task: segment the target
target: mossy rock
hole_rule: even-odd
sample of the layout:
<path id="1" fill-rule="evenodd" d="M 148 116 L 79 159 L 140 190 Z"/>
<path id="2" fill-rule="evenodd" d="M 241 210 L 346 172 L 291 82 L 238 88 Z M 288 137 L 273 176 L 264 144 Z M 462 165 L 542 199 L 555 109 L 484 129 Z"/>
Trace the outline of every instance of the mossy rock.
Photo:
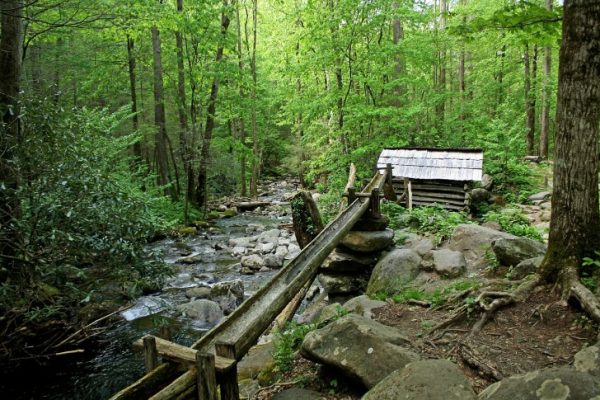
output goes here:
<path id="1" fill-rule="evenodd" d="M 194 221 L 192 225 L 196 227 L 197 228 L 206 228 L 210 227 L 210 223 L 206 221 L 202 220 L 196 220 L 198 221 Z"/>
<path id="2" fill-rule="evenodd" d="M 207 216 L 208 219 L 219 219 L 223 216 L 217 211 L 213 210 L 209 212 Z"/>
<path id="3" fill-rule="evenodd" d="M 238 214 L 236 209 L 234 208 L 229 208 L 222 213 L 223 218 L 229 218 L 234 217 Z"/>
<path id="4" fill-rule="evenodd" d="M 41 282 L 37 284 L 38 294 L 41 298 L 45 298 L 47 299 L 57 297 L 61 295 L 61 290 L 51 285 Z"/>
<path id="5" fill-rule="evenodd" d="M 197 230 L 196 227 L 192 226 L 188 227 L 189 226 L 183 226 L 185 227 L 181 227 L 177 228 L 177 233 L 181 235 L 195 235 L 197 234 Z"/>

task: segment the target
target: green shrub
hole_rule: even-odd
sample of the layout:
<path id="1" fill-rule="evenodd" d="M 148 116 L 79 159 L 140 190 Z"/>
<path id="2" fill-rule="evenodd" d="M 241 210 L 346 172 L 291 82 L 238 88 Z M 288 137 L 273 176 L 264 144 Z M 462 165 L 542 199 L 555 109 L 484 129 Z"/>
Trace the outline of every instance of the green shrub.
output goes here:
<path id="1" fill-rule="evenodd" d="M 523 212 L 519 208 L 513 207 L 508 207 L 497 211 L 493 210 L 489 211 L 483 216 L 483 221 L 488 222 L 492 221 L 498 223 L 503 230 L 514 235 L 526 237 L 536 240 L 542 240 L 542 235 L 536 228 L 530 225 L 529 221 Z"/>

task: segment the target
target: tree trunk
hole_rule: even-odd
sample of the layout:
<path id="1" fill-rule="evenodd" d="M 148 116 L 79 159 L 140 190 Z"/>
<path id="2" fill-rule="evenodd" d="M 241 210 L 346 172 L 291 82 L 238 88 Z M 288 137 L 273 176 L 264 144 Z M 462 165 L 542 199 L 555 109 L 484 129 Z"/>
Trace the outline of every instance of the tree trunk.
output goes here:
<path id="1" fill-rule="evenodd" d="M 566 0 L 564 6 L 563 29 L 559 63 L 559 78 L 556 120 L 557 124 L 554 172 L 554 189 L 552 199 L 552 212 L 548 250 L 540 269 L 541 276 L 549 280 L 558 279 L 565 291 L 570 291 L 573 278 L 580 269 L 583 256 L 593 256 L 593 251 L 600 249 L 600 221 L 598 187 L 598 172 L 599 162 L 597 156 L 600 116 L 600 35 L 600 1 Z"/>
<path id="2" fill-rule="evenodd" d="M 445 103 L 446 81 L 446 50 L 444 40 L 446 39 L 442 39 L 442 45 L 439 55 L 439 73 L 438 82 L 439 92 L 443 98 L 439 101 L 437 109 L 437 116 L 438 132 L 442 132 L 445 116 Z M 447 0 L 440 0 L 440 13 L 441 17 L 440 22 L 440 28 L 442 32 L 445 32 L 446 26 Z"/>
<path id="3" fill-rule="evenodd" d="M 524 92 L 526 107 L 526 131 L 527 155 L 533 155 L 534 149 L 535 127 L 535 105 L 534 94 L 531 89 L 531 83 L 532 77 L 530 63 L 529 45 L 526 42 L 524 53 L 524 67 L 525 79 L 524 86 L 525 94 Z"/>
<path id="4" fill-rule="evenodd" d="M 234 122 L 237 124 L 237 129 L 239 132 L 239 140 L 242 145 L 242 151 L 240 157 L 240 172 L 241 194 L 243 197 L 247 196 L 246 169 L 246 158 L 245 147 L 246 135 L 243 114 Z M 241 23 L 239 9 L 239 5 L 236 9 L 237 31 L 237 46 L 238 58 L 239 80 L 239 94 L 241 99 L 245 99 L 245 94 L 243 82 L 244 72 L 244 67 L 242 46 Z"/>
<path id="5" fill-rule="evenodd" d="M 257 132 L 257 108 L 256 104 L 257 98 L 257 81 L 256 58 L 257 34 L 257 0 L 253 0 L 253 8 L 252 12 L 253 18 L 253 42 L 251 60 L 251 68 L 253 84 L 252 89 L 252 117 L 252 133 L 253 147 L 252 170 L 252 175 L 250 185 L 250 191 L 252 198 L 257 199 L 257 187 L 260 163 L 259 154 Z"/>
<path id="6" fill-rule="evenodd" d="M 544 77 L 542 93 L 541 127 L 540 128 L 540 156 L 543 158 L 548 158 L 549 138 L 549 119 L 550 97 L 550 88 L 549 88 L 551 77 L 551 56 L 552 50 L 550 46 L 544 46 Z M 552 10 L 552 0 L 546 0 L 546 7 L 548 10 Z"/>
<path id="7" fill-rule="evenodd" d="M 394 79 L 397 80 L 401 79 L 404 71 L 404 63 L 399 49 L 400 41 L 404 39 L 404 34 L 402 24 L 398 15 L 398 2 L 394 2 L 392 6 L 395 13 L 392 23 L 393 37 L 393 42 L 395 46 L 395 54 Z M 401 105 L 401 99 L 404 93 L 404 87 L 399 83 L 397 83 L 394 88 L 394 93 L 395 97 L 393 101 L 393 105 L 399 108 Z"/>
<path id="8" fill-rule="evenodd" d="M 194 195 L 193 175 L 192 158 L 190 140 L 190 134 L 188 122 L 186 99 L 183 39 L 182 31 L 176 31 L 175 34 L 176 39 L 177 57 L 178 79 L 177 83 L 178 99 L 178 112 L 180 128 L 179 140 L 180 152 L 184 167 L 184 173 L 186 177 L 186 202 L 195 200 Z M 183 13 L 183 0 L 177 0 L 177 12 Z"/>
<path id="9" fill-rule="evenodd" d="M 198 185 L 196 193 L 196 200 L 198 205 L 206 209 L 207 201 L 207 176 L 208 164 L 210 156 L 210 146 L 215 123 L 216 104 L 218 96 L 219 82 L 219 77 L 217 73 L 212 82 L 211 91 L 207 108 L 207 118 L 203 137 L 200 163 L 198 177 Z M 219 68 L 223 55 L 226 36 L 230 21 L 226 11 L 228 7 L 228 0 L 224 0 L 223 3 L 224 8 L 221 17 L 221 39 L 217 49 L 215 61 L 216 68 Z"/>
<path id="10" fill-rule="evenodd" d="M 139 129 L 139 123 L 137 103 L 136 86 L 136 62 L 134 54 L 134 41 L 128 34 L 127 36 L 128 64 L 130 86 L 130 90 L 132 105 L 132 120 L 133 130 L 137 132 Z M 136 164 L 142 160 L 142 153 L 141 140 L 133 144 L 133 151 Z"/>
<path id="11" fill-rule="evenodd" d="M 302 249 L 312 241 L 323 229 L 323 223 L 317 206 L 310 192 L 306 191 L 301 191 L 295 195 L 291 202 L 292 214 L 294 231 L 298 242 L 298 246 Z"/>
<path id="12" fill-rule="evenodd" d="M 24 4 L 23 0 L 4 0 L 0 6 L 0 102 L 0 182 L 3 182 L 0 186 L 0 258 L 14 256 L 21 241 L 19 233 L 15 223 L 20 215 L 20 204 L 15 192 L 18 188 L 18 173 L 15 167 L 16 155 L 16 149 L 21 141 L 21 134 L 19 114 L 19 101 L 20 83 L 22 71 L 23 23 L 22 19 Z"/>
<path id="13" fill-rule="evenodd" d="M 160 34 L 157 26 L 151 28 L 152 37 L 154 74 L 154 91 L 155 113 L 155 123 L 157 130 L 155 137 L 156 157 L 158 177 L 158 185 L 164 187 L 164 193 L 176 201 L 175 190 L 170 186 L 171 180 L 169 175 L 168 160 L 168 155 L 166 133 L 166 123 L 164 103 L 163 78 Z"/>

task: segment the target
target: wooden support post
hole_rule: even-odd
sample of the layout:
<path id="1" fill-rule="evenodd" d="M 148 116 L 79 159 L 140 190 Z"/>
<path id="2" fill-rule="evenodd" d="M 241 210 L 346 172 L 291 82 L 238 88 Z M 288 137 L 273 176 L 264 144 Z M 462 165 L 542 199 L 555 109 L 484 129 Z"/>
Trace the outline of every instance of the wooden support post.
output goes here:
<path id="1" fill-rule="evenodd" d="M 159 329 L 159 333 L 158 336 L 162 339 L 169 341 L 171 340 L 172 335 L 170 327 L 167 325 L 160 325 Z"/>
<path id="2" fill-rule="evenodd" d="M 386 172 L 387 170 L 386 182 L 387 184 L 392 185 L 392 174 L 393 172 L 392 165 L 393 164 L 389 163 L 387 164 L 386 165 Z"/>
<path id="3" fill-rule="evenodd" d="M 197 352 L 196 355 L 197 379 L 198 398 L 202 400 L 217 400 L 217 390 L 215 366 L 215 357 L 213 354 Z"/>
<path id="4" fill-rule="evenodd" d="M 155 369 L 158 365 L 158 355 L 155 337 L 153 336 L 146 336 L 143 338 L 144 350 L 144 361 L 145 369 L 146 373 L 148 373 Z"/>
<path id="5" fill-rule="evenodd" d="M 374 188 L 372 191 L 370 199 L 370 216 L 371 218 L 376 219 L 381 218 L 380 205 L 380 191 L 378 188 Z"/>
<path id="6" fill-rule="evenodd" d="M 357 198 L 356 194 L 356 190 L 354 187 L 350 187 L 349 189 L 348 187 L 348 205 L 352 204 L 356 199 Z"/>
<path id="7" fill-rule="evenodd" d="M 408 202 L 408 207 L 409 211 L 412 210 L 413 206 L 412 191 L 412 184 L 410 180 L 411 179 L 407 179 L 408 183 L 407 185 L 408 197 L 407 196 Z"/>
<path id="8" fill-rule="evenodd" d="M 225 372 L 221 376 L 221 380 L 220 384 L 221 388 L 221 400 L 239 400 L 239 390 L 237 378 L 237 365 L 234 365 L 231 369 Z M 236 356 L 235 345 L 230 343 L 220 342 L 215 342 L 216 355 L 236 360 Z"/>

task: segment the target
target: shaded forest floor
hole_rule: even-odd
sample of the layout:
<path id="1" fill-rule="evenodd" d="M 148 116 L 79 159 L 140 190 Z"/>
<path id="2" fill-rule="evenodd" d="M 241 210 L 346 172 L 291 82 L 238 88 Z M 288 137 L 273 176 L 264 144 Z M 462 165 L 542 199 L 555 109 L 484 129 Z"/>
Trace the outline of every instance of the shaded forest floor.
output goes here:
<path id="1" fill-rule="evenodd" d="M 410 340 L 412 350 L 420 354 L 423 359 L 450 359 L 459 365 L 477 393 L 500 378 L 543 368 L 572 364 L 574 355 L 585 346 L 596 341 L 597 327 L 576 305 L 563 303 L 550 285 L 537 288 L 528 300 L 499 310 L 492 321 L 487 324 L 478 335 L 468 338 L 469 330 L 477 320 L 476 316 L 430 334 L 429 329 L 448 318 L 448 312 L 444 310 L 434 310 L 416 305 L 390 303 L 374 311 L 376 320 L 386 325 L 395 327 Z M 316 390 L 328 399 L 360 399 L 365 391 L 340 375 L 298 356 L 291 371 L 282 376 L 275 385 L 261 390 L 253 399 L 270 399 L 274 393 L 293 386 Z"/>

